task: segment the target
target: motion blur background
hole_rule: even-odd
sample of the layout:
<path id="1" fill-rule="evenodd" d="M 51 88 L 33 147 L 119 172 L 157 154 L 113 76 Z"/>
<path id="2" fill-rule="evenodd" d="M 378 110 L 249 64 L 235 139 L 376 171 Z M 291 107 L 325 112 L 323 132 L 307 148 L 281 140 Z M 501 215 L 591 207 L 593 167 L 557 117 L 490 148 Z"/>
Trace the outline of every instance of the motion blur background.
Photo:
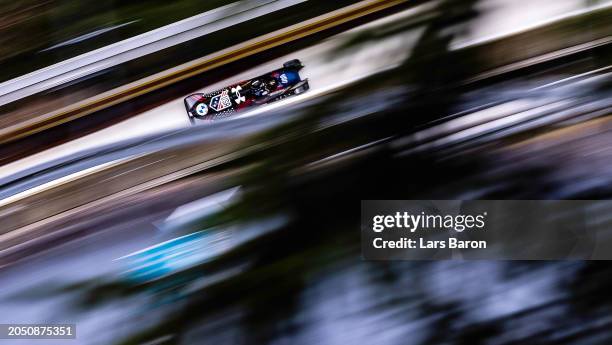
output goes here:
<path id="1" fill-rule="evenodd" d="M 374 262 L 361 259 L 359 229 L 360 199 L 609 199 L 612 193 L 612 50 L 612 1 L 587 0 L 352 0 L 132 1 L 0 0 L 0 323 L 77 323 L 77 339 L 63 341 L 70 344 L 491 344 L 608 344 L 612 343 L 612 264 L 590 261 L 476 261 Z M 307 66 L 299 73 L 310 81 L 310 91 L 215 123 L 189 122 L 182 99 L 190 93 L 212 91 L 281 67 L 283 62 L 298 58 Z M 595 209 L 604 225 L 612 224 L 611 214 Z"/>

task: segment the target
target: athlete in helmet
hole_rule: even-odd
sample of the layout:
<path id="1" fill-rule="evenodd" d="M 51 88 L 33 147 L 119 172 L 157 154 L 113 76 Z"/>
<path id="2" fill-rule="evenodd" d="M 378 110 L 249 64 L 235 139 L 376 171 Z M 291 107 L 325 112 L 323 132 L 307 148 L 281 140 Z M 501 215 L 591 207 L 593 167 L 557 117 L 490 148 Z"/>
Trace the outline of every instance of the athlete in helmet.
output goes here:
<path id="1" fill-rule="evenodd" d="M 266 80 L 257 79 L 251 83 L 251 89 L 253 93 L 256 97 L 264 97 L 268 95 L 272 92 L 276 90 L 278 86 L 278 84 L 274 77 Z"/>

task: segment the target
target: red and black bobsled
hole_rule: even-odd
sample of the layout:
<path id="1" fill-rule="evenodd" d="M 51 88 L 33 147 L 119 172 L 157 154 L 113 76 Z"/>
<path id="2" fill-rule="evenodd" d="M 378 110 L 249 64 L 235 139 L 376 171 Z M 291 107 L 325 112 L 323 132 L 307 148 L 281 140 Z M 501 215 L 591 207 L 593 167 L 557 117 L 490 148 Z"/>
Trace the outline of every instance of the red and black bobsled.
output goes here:
<path id="1" fill-rule="evenodd" d="M 305 66 L 297 59 L 284 63 L 283 67 L 255 78 L 244 81 L 210 93 L 197 93 L 186 97 L 184 101 L 188 115 L 191 119 L 214 120 L 230 117 L 233 113 L 255 106 L 269 103 L 304 92 L 309 88 L 308 80 L 300 78 L 299 71 Z"/>

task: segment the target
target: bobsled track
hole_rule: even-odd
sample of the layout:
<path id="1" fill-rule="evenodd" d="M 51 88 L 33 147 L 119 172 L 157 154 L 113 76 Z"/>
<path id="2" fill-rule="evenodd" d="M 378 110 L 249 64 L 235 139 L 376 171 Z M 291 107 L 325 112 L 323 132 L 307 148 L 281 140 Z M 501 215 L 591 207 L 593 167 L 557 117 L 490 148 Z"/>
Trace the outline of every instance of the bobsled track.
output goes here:
<path id="1" fill-rule="evenodd" d="M 204 170 L 220 161 L 219 156 L 231 151 L 245 133 L 252 133 L 274 126 L 290 116 L 292 111 L 301 104 L 308 104 L 359 79 L 396 66 L 408 53 L 418 34 L 394 36 L 341 53 L 335 52 L 339 46 L 362 31 L 407 18 L 428 9 L 429 3 L 423 3 L 330 37 L 318 43 L 282 56 L 277 56 L 231 77 L 205 86 L 199 91 L 206 92 L 278 68 L 287 60 L 298 58 L 306 65 L 300 74 L 310 80 L 311 90 L 303 94 L 243 113 L 231 120 L 212 125 L 196 123 L 195 128 L 187 117 L 181 97 L 153 108 L 114 125 L 2 166 L 0 170 L 0 217 L 8 219 L 0 236 L 1 251 L 27 240 L 36 239 L 46 225 L 66 216 L 121 197 L 127 197 Z M 506 119 L 497 117 L 496 111 L 509 115 L 530 110 L 528 118 L 566 106 L 563 101 L 560 105 L 529 101 L 499 103 L 510 95 L 528 95 L 546 91 L 559 97 L 567 93 L 567 89 L 558 86 L 585 80 L 594 85 L 609 77 L 609 65 L 568 77 L 565 72 L 539 77 L 528 83 L 517 81 L 509 90 L 505 87 L 494 93 L 486 92 L 463 112 L 471 115 L 451 121 L 439 129 L 433 128 L 423 133 L 424 137 L 451 133 L 482 119 L 505 123 Z M 554 51 L 534 58 L 535 63 L 544 63 L 576 54 L 579 59 L 586 49 L 595 49 L 606 42 L 605 37 L 592 42 L 587 42 L 577 47 Z M 579 12 L 557 18 L 548 16 L 514 29 L 520 32 L 576 16 Z M 489 32 L 475 33 L 470 37 L 463 37 L 457 46 L 468 46 L 493 40 Z M 61 196 L 62 189 L 93 187 L 74 202 Z M 514 68 L 523 68 L 523 62 L 484 73 L 483 78 L 512 72 Z M 45 205 L 45 211 L 32 212 L 30 205 L 35 201 L 46 203 L 51 198 L 57 198 L 57 202 Z M 367 106 L 382 106 L 393 103 L 392 99 L 380 99 L 372 97 Z M 180 152 L 183 148 L 204 141 L 215 143 L 209 146 L 200 146 L 193 152 Z M 156 156 L 153 152 L 177 147 L 172 155 Z M 424 148 L 444 146 L 445 138 L 425 144 Z M 595 109 L 605 112 L 607 100 L 604 96 Z M 236 139 L 226 137 L 229 129 L 236 132 Z M 497 40 L 514 33 L 503 32 Z M 485 130 L 489 127 L 476 126 Z M 484 18 L 488 21 L 496 18 Z"/>

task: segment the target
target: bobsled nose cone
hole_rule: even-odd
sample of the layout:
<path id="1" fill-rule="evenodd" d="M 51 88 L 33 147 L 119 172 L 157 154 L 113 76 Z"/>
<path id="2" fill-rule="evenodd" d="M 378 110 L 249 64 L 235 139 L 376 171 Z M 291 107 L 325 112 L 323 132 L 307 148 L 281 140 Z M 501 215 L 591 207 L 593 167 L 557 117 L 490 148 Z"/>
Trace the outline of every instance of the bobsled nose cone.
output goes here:
<path id="1" fill-rule="evenodd" d="M 187 108 L 189 110 L 197 103 L 203 100 L 204 99 L 204 95 L 201 93 L 197 93 L 199 94 L 193 94 L 189 96 L 186 97 L 184 101 Z"/>

